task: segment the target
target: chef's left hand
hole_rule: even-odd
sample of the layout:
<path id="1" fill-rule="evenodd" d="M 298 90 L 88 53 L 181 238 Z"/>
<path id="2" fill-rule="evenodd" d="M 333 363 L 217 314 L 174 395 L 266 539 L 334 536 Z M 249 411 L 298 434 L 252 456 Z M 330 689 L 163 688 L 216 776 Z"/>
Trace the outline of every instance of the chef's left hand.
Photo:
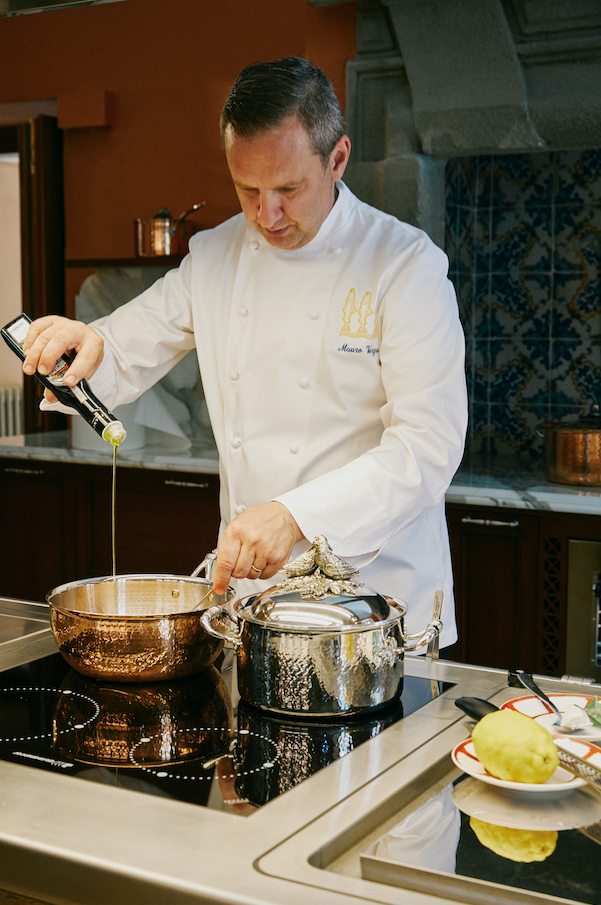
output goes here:
<path id="1" fill-rule="evenodd" d="M 236 517 L 228 526 L 218 547 L 213 583 L 216 594 L 225 594 L 231 577 L 238 579 L 266 579 L 272 577 L 289 559 L 294 545 L 304 537 L 292 515 L 284 505 L 276 501 L 272 501 L 248 509 Z"/>

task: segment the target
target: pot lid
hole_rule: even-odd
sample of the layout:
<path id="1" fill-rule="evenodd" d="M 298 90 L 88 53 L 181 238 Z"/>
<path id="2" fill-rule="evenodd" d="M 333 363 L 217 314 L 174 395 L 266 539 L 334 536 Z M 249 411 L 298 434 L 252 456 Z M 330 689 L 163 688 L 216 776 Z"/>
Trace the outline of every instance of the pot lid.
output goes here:
<path id="1" fill-rule="evenodd" d="M 359 571 L 334 555 L 325 538 L 319 535 L 306 552 L 282 568 L 287 577 L 283 582 L 263 592 L 240 601 L 236 608 L 243 618 L 269 627 L 300 631 L 349 630 L 395 620 L 405 611 L 404 604 L 394 601 L 394 608 L 387 598 L 363 586 L 358 579 Z"/>
<path id="2" fill-rule="evenodd" d="M 572 421 L 561 421 L 548 423 L 546 427 L 551 430 L 582 431 L 601 431 L 601 407 L 596 403 L 591 406 L 590 412 Z"/>
<path id="3" fill-rule="evenodd" d="M 250 598 L 242 612 L 245 618 L 270 627 L 303 630 L 334 630 L 363 625 L 371 625 L 385 621 L 391 616 L 391 608 L 386 599 L 365 589 L 365 596 L 358 597 L 332 596 L 327 601 L 313 600 L 304 600 L 298 595 L 290 596 L 286 594 L 279 596 L 277 586 L 256 597 Z"/>

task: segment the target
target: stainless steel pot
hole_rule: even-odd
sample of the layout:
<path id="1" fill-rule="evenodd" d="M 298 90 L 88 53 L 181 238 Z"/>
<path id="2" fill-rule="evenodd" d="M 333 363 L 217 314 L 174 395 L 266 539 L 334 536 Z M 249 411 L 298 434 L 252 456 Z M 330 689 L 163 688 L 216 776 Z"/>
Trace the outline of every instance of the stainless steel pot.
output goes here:
<path id="1" fill-rule="evenodd" d="M 303 556 L 284 567 L 289 579 L 257 595 L 238 600 L 229 607 L 215 606 L 203 612 L 202 623 L 208 633 L 232 644 L 238 655 L 238 688 L 242 697 L 251 704 L 281 714 L 333 716 L 364 713 L 396 699 L 400 693 L 404 670 L 404 653 L 430 643 L 439 634 L 442 624 L 436 617 L 421 634 L 407 636 L 404 627 L 405 604 L 401 601 L 375 593 L 360 585 L 356 578 L 358 572 L 334 556 L 324 538 L 318 537 Z"/>
<path id="2" fill-rule="evenodd" d="M 547 424 L 544 432 L 546 461 L 546 478 L 551 482 L 576 485 L 601 486 L 601 411 L 599 405 L 594 404 L 589 414 L 574 421 L 556 422 Z"/>
<path id="3" fill-rule="evenodd" d="M 206 201 L 195 205 L 177 218 L 173 218 L 167 209 L 161 209 L 153 219 L 138 219 L 134 220 L 135 232 L 136 254 L 140 257 L 152 257 L 157 256 L 180 255 L 187 253 L 189 240 L 196 230 L 195 224 L 191 221 L 186 219 L 187 215 L 205 206 Z"/>
<path id="4" fill-rule="evenodd" d="M 202 670 L 212 664 L 224 645 L 207 633 L 201 623 L 202 609 L 215 604 L 223 604 L 233 599 L 235 590 L 229 588 L 227 594 L 219 597 L 211 591 L 212 581 L 194 576 L 204 568 L 207 575 L 216 557 L 210 553 L 190 577 L 161 574 L 141 574 L 123 575 L 70 582 L 51 590 L 46 598 L 50 606 L 51 626 L 60 652 L 72 668 L 86 676 L 115 682 L 150 682 L 183 677 Z"/>

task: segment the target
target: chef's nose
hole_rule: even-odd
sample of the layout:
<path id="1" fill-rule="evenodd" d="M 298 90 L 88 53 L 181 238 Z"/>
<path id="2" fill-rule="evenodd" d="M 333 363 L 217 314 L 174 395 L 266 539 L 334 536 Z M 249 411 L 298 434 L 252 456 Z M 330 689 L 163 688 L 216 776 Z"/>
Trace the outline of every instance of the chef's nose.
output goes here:
<path id="1" fill-rule="evenodd" d="M 282 214 L 282 210 L 279 198 L 275 193 L 267 193 L 259 198 L 258 220 L 259 224 L 264 227 L 269 228 L 273 227 L 281 218 Z"/>

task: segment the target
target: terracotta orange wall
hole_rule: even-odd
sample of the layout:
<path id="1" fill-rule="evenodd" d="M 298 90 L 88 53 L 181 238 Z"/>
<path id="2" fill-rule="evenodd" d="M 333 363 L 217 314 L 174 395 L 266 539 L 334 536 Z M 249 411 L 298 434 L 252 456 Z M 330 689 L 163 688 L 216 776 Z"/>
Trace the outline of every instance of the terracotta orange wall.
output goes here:
<path id="1" fill-rule="evenodd" d="M 218 122 L 221 105 L 238 72 L 251 61 L 301 54 L 322 67 L 332 80 L 344 107 L 345 63 L 355 56 L 355 3 L 318 8 L 305 0 L 129 0 L 122 2 L 0 19 L 0 103 L 53 98 L 70 92 L 108 90 L 115 95 L 113 126 L 64 130 L 66 230 L 66 255 L 69 260 L 131 258 L 134 254 L 133 219 L 152 217 L 163 206 L 177 216 L 196 202 L 206 200 L 209 205 L 194 217 L 200 227 L 213 226 L 239 210 L 220 145 Z"/>

